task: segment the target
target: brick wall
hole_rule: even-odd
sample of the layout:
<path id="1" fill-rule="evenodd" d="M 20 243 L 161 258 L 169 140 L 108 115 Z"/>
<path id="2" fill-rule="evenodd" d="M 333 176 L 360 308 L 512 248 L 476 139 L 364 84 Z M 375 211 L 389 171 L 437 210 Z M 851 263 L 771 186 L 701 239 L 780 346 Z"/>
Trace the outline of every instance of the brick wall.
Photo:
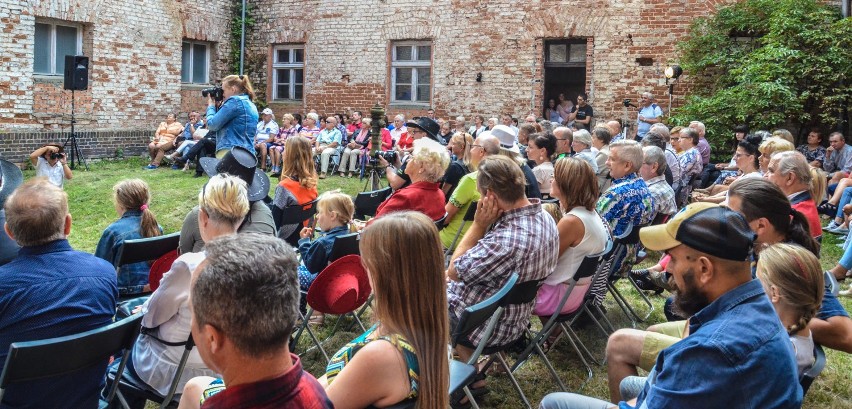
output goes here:
<path id="1" fill-rule="evenodd" d="M 154 135 L 154 130 L 129 130 L 113 129 L 115 130 L 85 131 L 77 132 L 77 141 L 82 154 L 87 159 L 96 159 L 147 155 L 146 146 L 150 137 Z M 55 143 L 62 144 L 68 139 L 68 132 L 33 132 L 21 131 L 0 134 L 0 157 L 24 167 L 28 161 L 29 154 L 46 143 Z"/>
<path id="2" fill-rule="evenodd" d="M 700 0 L 662 1 L 593 0 L 588 2 L 493 0 L 486 1 L 440 0 L 426 2 L 411 0 L 390 1 L 375 7 L 352 0 L 343 0 L 329 9 L 317 9 L 313 19 L 305 19 L 303 11 L 313 10 L 315 2 L 310 0 L 287 1 L 257 0 L 256 7 L 263 17 L 248 38 L 252 55 L 259 60 L 251 73 L 260 93 L 269 93 L 270 49 L 273 44 L 305 43 L 305 99 L 301 104 L 269 102 L 275 112 L 312 109 L 322 112 L 340 112 L 353 109 L 368 110 L 376 101 L 386 105 L 390 97 L 389 52 L 392 41 L 426 39 L 432 42 L 432 104 L 439 116 L 483 114 L 488 118 L 508 111 L 519 117 L 529 113 L 531 104 L 539 115 L 546 94 L 543 81 L 544 40 L 563 38 L 587 38 L 587 90 L 598 118 L 621 117 L 623 98 L 636 98 L 641 91 L 654 91 L 663 107 L 668 103 L 663 71 L 668 64 L 677 62 L 675 46 L 686 32 L 693 17 L 708 15 L 727 0 L 708 2 Z M 402 112 L 411 115 L 424 115 L 427 107 L 392 105 L 387 109 L 390 116 Z M 681 104 L 683 92 L 689 81 L 687 72 L 676 89 L 675 106 Z M 651 58 L 651 66 L 640 66 L 636 58 Z M 475 82 L 478 72 L 482 72 L 482 82 Z"/>
<path id="3" fill-rule="evenodd" d="M 0 3 L 0 62 L 5 67 L 0 74 L 0 130 L 10 132 L 66 131 L 70 123 L 71 92 L 63 90 L 62 76 L 33 75 L 35 21 L 49 21 L 81 24 L 83 31 L 83 54 L 90 57 L 89 90 L 75 92 L 75 100 L 78 132 L 121 129 L 154 129 L 168 112 L 178 113 L 183 121 L 187 111 L 203 109 L 206 103 L 196 91 L 200 87 L 181 84 L 181 40 L 188 39 L 212 43 L 210 77 L 217 80 L 226 70 L 229 48 L 230 6 L 233 0 L 212 0 L 201 2 L 183 0 L 165 1 L 74 0 L 52 1 L 6 0 Z"/>

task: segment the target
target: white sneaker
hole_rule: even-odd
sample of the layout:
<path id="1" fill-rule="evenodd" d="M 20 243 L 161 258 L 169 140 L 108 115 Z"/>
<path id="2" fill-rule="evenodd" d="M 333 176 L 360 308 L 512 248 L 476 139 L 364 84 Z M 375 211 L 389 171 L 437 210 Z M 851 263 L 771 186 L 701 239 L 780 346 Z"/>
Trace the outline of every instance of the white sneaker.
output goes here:
<path id="1" fill-rule="evenodd" d="M 840 226 L 833 220 L 831 220 L 831 222 L 821 229 L 824 231 L 830 232 Z"/>

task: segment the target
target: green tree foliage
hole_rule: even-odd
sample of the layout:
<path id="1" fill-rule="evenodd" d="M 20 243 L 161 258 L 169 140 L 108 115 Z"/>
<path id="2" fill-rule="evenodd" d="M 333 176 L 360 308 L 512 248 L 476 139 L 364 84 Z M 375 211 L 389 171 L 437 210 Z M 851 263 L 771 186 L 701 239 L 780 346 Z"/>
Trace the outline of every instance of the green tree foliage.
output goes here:
<path id="1" fill-rule="evenodd" d="M 672 118 L 673 124 L 686 125 L 690 120 L 701 119 L 707 126 L 711 143 L 719 147 L 730 138 L 732 126 L 745 122 L 753 129 L 768 129 L 789 126 L 795 135 L 799 129 L 820 126 L 827 129 L 836 126 L 852 97 L 852 18 L 843 19 L 838 9 L 813 0 L 746 0 L 720 9 L 715 16 L 695 20 L 685 42 L 680 45 L 681 65 L 695 83 L 694 92 Z"/>

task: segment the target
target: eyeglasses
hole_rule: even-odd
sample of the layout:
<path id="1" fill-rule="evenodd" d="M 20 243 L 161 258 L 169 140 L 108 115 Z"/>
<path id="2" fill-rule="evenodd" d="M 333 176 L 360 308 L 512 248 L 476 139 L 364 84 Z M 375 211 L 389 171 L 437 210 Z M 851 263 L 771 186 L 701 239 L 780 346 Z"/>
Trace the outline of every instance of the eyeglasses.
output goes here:
<path id="1" fill-rule="evenodd" d="M 674 141 L 678 141 L 681 139 L 679 138 L 672 138 L 669 140 Z"/>
<path id="2" fill-rule="evenodd" d="M 476 147 L 483 149 L 484 149 L 481 145 L 473 144 L 471 145 L 471 149 L 472 149 Z"/>
<path id="3" fill-rule="evenodd" d="M 423 130 L 418 128 L 410 127 L 408 131 L 409 134 L 423 133 L 423 134 L 427 133 Z"/>

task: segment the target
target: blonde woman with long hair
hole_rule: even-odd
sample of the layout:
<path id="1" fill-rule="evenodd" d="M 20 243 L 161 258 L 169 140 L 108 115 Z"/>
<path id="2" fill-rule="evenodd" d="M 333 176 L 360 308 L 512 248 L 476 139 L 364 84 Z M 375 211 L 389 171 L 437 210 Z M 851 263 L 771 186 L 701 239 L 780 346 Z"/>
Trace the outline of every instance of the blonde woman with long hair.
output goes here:
<path id="1" fill-rule="evenodd" d="M 259 116 L 257 108 L 253 102 L 255 95 L 252 83 L 247 75 L 228 75 L 222 81 L 223 99 L 217 111 L 217 103 L 212 96 L 208 96 L 208 105 L 206 113 L 207 127 L 216 138 L 216 157 L 221 159 L 233 146 L 242 146 L 255 154 L 254 142 Z"/>
<path id="2" fill-rule="evenodd" d="M 442 182 L 442 190 L 445 196 L 445 202 L 449 198 L 462 177 L 472 171 L 470 150 L 473 144 L 473 137 L 467 133 L 455 133 L 449 140 L 447 147 L 450 152 L 455 156 L 456 160 L 452 161 L 446 170 Z"/>
<path id="3" fill-rule="evenodd" d="M 374 222 L 363 231 L 361 240 L 362 262 L 368 274 L 375 298 L 373 304 L 377 323 L 366 332 L 342 348 L 330 361 L 326 374 L 319 380 L 337 409 L 362 408 L 369 406 L 384 407 L 406 401 L 415 400 L 417 409 L 445 409 L 449 406 L 448 385 L 449 374 L 447 348 L 450 330 L 447 315 L 446 279 L 444 273 L 442 252 L 437 230 L 432 220 L 421 213 L 409 211 L 390 214 Z M 417 243 L 418 251 L 412 251 L 399 243 Z"/>
<path id="4" fill-rule="evenodd" d="M 286 225 L 281 225 L 284 209 L 294 205 L 305 204 L 317 198 L 318 194 L 317 187 L 318 176 L 313 162 L 311 141 L 301 136 L 292 136 L 286 140 L 279 185 L 276 186 L 271 208 L 272 213 L 278 233 L 278 237 L 285 240 L 295 248 L 298 244 L 300 228 L 298 224 Z"/>

